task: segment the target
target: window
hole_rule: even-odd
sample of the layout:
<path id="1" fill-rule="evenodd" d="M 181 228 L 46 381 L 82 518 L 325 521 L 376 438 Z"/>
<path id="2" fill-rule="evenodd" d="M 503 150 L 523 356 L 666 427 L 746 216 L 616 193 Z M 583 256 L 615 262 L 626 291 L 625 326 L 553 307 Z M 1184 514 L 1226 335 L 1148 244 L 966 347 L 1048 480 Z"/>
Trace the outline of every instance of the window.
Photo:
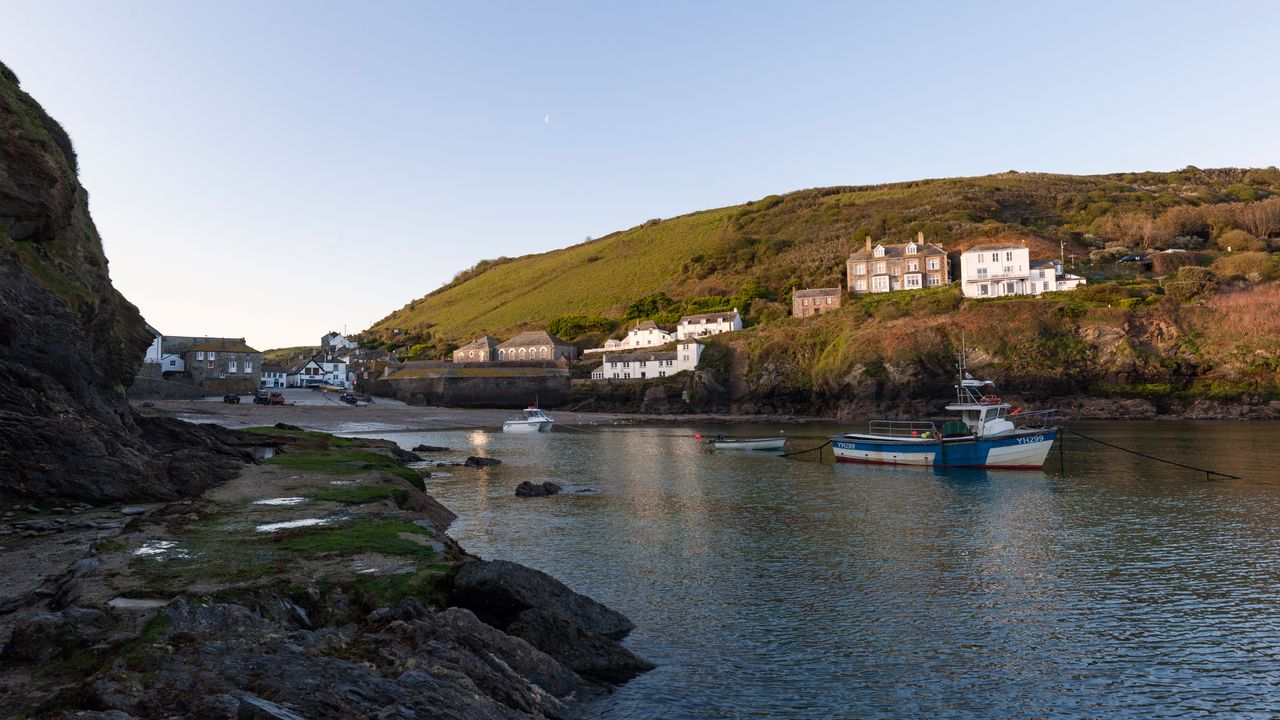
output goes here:
<path id="1" fill-rule="evenodd" d="M 987 268 L 983 267 L 979 267 L 976 271 L 976 277 L 981 279 L 982 278 L 986 278 L 988 273 Z"/>
<path id="2" fill-rule="evenodd" d="M 228 372 L 233 373 L 237 372 L 237 362 L 233 360 L 228 362 Z"/>
<path id="3" fill-rule="evenodd" d="M 801 303 L 802 306 L 808 306 L 809 304 L 809 299 L 807 298 L 802 298 Z"/>
<path id="4" fill-rule="evenodd" d="M 889 290 L 889 278 L 885 276 L 877 276 L 872 278 L 872 292 L 884 292 Z"/>
<path id="5" fill-rule="evenodd" d="M 1037 282 L 1030 282 L 1030 294 L 1037 294 L 1038 286 Z"/>
<path id="6" fill-rule="evenodd" d="M 927 262 L 927 268 L 930 270 L 935 270 L 939 269 L 939 262 L 938 258 L 929 258 Z"/>
<path id="7" fill-rule="evenodd" d="M 1007 251 L 1005 254 L 1005 261 L 1007 262 L 1011 262 L 1013 254 L 1012 251 Z"/>
<path id="8" fill-rule="evenodd" d="M 999 260 L 999 253 L 994 252 L 992 253 L 991 254 L 991 261 L 994 262 L 998 262 Z"/>
<path id="9" fill-rule="evenodd" d="M 857 280 L 855 283 L 855 290 L 861 292 L 865 292 L 866 288 L 866 284 L 865 280 Z"/>
<path id="10" fill-rule="evenodd" d="M 1007 275 L 1013 274 L 1014 270 L 1013 266 L 1007 265 L 1003 267 L 1003 273 Z"/>
<path id="11" fill-rule="evenodd" d="M 881 246 L 877 246 L 873 253 L 875 257 L 883 257 L 885 254 L 885 249 Z"/>
<path id="12" fill-rule="evenodd" d="M 886 270 L 886 266 L 885 262 L 877 262 L 875 265 L 875 272 L 878 274 L 884 274 Z"/>
<path id="13" fill-rule="evenodd" d="M 915 274 L 910 274 L 905 276 L 905 286 L 908 288 L 920 288 L 920 276 Z"/>
<path id="14" fill-rule="evenodd" d="M 940 280 L 940 276 L 936 274 L 929 274 L 927 280 L 927 285 L 933 287 L 941 284 Z"/>
<path id="15" fill-rule="evenodd" d="M 214 362 L 210 360 L 210 361 L 207 362 L 207 369 L 213 369 L 214 365 Z"/>
<path id="16" fill-rule="evenodd" d="M 1010 295 L 1016 293 L 1016 284 L 1012 282 L 1006 282 L 1005 285 L 1005 293 Z"/>
<path id="17" fill-rule="evenodd" d="M 246 361 L 244 364 L 244 373 L 253 373 L 253 363 L 250 361 Z"/>
<path id="18" fill-rule="evenodd" d="M 202 351 L 197 351 L 196 354 L 196 359 L 199 360 L 204 360 L 204 352 Z"/>
<path id="19" fill-rule="evenodd" d="M 170 367 L 175 367 L 176 365 L 176 361 L 171 359 L 167 362 Z"/>
<path id="20" fill-rule="evenodd" d="M 825 300 L 825 304 L 827 305 L 831 305 L 832 303 L 833 298 L 829 297 L 828 296 Z"/>
<path id="21" fill-rule="evenodd" d="M 216 353 L 210 350 L 207 354 L 207 358 L 210 360 L 215 360 L 216 358 Z"/>
<path id="22" fill-rule="evenodd" d="M 917 254 L 917 245 L 913 242 L 907 245 L 905 252 L 908 254 Z"/>
<path id="23" fill-rule="evenodd" d="M 857 263 L 854 267 L 854 275 L 865 275 L 867 267 L 865 263 Z"/>
<path id="24" fill-rule="evenodd" d="M 980 295 L 984 296 L 989 294 L 989 289 L 988 284 L 984 284 L 979 285 L 979 289 Z"/>
<path id="25" fill-rule="evenodd" d="M 629 366 L 629 362 L 625 361 L 621 363 L 623 368 L 628 368 Z"/>

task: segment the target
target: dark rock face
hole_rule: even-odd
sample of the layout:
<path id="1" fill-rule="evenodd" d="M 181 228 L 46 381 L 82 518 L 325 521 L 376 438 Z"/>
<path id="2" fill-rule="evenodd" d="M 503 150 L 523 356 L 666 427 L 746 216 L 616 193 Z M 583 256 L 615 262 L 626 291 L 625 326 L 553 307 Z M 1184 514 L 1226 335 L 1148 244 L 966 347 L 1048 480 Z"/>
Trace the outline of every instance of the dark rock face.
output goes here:
<path id="1" fill-rule="evenodd" d="M 514 622 L 507 626 L 506 633 L 520 638 L 559 661 L 579 674 L 589 678 L 615 683 L 624 682 L 643 672 L 653 669 L 656 665 L 638 657 L 616 642 L 598 634 L 583 630 L 554 612 L 538 608 L 531 608 L 518 614 Z"/>
<path id="2" fill-rule="evenodd" d="M 521 497 L 539 497 L 557 494 L 562 491 L 562 487 L 556 483 L 548 481 L 538 484 L 533 483 L 529 481 L 522 481 L 516 488 L 515 495 Z"/>
<path id="3" fill-rule="evenodd" d="M 544 573 L 507 561 L 474 561 L 462 565 L 456 574 L 450 603 L 473 610 L 479 618 L 510 635 L 518 637 L 580 675 L 594 680 L 613 683 L 623 682 L 655 666 L 627 650 L 618 642 L 635 627 L 625 616 L 588 597 L 578 594 Z"/>
<path id="4" fill-rule="evenodd" d="M 501 461 L 493 458 L 474 456 L 469 456 L 463 464 L 468 467 L 487 467 L 501 464 Z"/>
<path id="5" fill-rule="evenodd" d="M 483 619 L 494 619 L 497 625 L 504 627 L 514 621 L 519 613 L 534 608 L 549 610 L 583 629 L 614 639 L 621 639 L 636 626 L 625 616 L 590 598 L 575 592 L 549 575 L 510 561 L 495 560 L 465 563 L 458 570 L 450 600 L 450 604 L 470 609 Z"/>
<path id="6" fill-rule="evenodd" d="M 151 448 L 124 395 L 151 339 L 139 311 L 112 287 L 101 242 L 88 211 L 86 192 L 77 180 L 75 155 L 66 132 L 18 87 L 17 76 L 0 64 L 0 135 L 0 493 L 20 496 L 112 500 L 136 497 L 175 497 L 174 480 L 188 487 L 213 484 L 233 461 L 219 449 L 212 453 L 213 467 L 206 471 L 191 450 L 180 456 Z"/>
<path id="7" fill-rule="evenodd" d="M 432 613 L 419 606 L 379 610 L 361 623 L 312 629 L 283 626 L 242 605 L 224 603 L 198 606 L 180 603 L 166 612 L 172 622 L 157 648 L 141 648 L 121 662 L 147 668 L 144 674 L 107 672 L 89 682 L 84 699 L 92 706 L 139 717 L 237 718 L 255 720 L 350 718 L 446 718 L 454 720 L 564 718 L 567 700 L 595 691 L 592 685 L 563 664 L 524 641 L 482 623 L 469 611 L 458 608 Z"/>
<path id="8" fill-rule="evenodd" d="M 445 452 L 449 451 L 449 448 L 437 446 L 433 446 L 421 444 L 413 448 L 413 452 Z"/>

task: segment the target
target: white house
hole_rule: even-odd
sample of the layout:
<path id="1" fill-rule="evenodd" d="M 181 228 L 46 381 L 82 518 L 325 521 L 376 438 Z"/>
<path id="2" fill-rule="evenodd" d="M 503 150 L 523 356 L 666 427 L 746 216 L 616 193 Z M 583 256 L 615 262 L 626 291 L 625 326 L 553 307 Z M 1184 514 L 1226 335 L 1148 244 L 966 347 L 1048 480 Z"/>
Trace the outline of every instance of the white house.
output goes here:
<path id="1" fill-rule="evenodd" d="M 152 341 L 146 352 L 144 359 L 144 363 L 160 363 L 164 354 L 162 348 L 163 336 L 158 330 L 146 323 L 146 328 L 152 337 Z"/>
<path id="2" fill-rule="evenodd" d="M 985 245 L 966 250 L 961 256 L 961 282 L 964 296 L 976 298 L 997 297 L 1011 295 L 1039 295 L 1047 291 L 1072 290 L 1086 281 L 1079 276 L 1067 274 L 1059 263 L 1052 261 L 1030 261 L 1028 248 L 1017 245 Z"/>
<path id="3" fill-rule="evenodd" d="M 286 372 L 286 387 L 312 387 L 326 383 L 325 377 L 326 369 L 314 357 L 306 361 L 289 368 Z"/>
<path id="4" fill-rule="evenodd" d="M 619 350 L 661 346 L 676 340 L 675 334 L 664 330 L 651 321 L 645 321 L 639 323 L 629 331 L 625 339 L 621 340 L 608 340 L 602 348 L 594 348 L 584 351 L 584 353 L 599 353 Z"/>
<path id="5" fill-rule="evenodd" d="M 621 380 L 639 380 L 665 377 L 687 370 L 691 371 L 696 368 L 704 346 L 700 342 L 691 339 L 679 342 L 674 351 L 638 353 L 608 354 L 604 356 L 601 367 L 593 372 L 592 379 Z"/>
<path id="6" fill-rule="evenodd" d="M 741 316 L 735 307 L 732 311 L 688 316 L 681 317 L 678 323 L 676 337 L 680 340 L 700 337 L 741 330 L 743 326 Z"/>
<path id="7" fill-rule="evenodd" d="M 267 389 L 283 388 L 287 386 L 287 370 L 283 366 L 263 364 L 260 379 L 260 388 Z"/>
<path id="8" fill-rule="evenodd" d="M 321 360 L 321 364 L 324 370 L 324 375 L 325 383 L 343 387 L 349 387 L 350 382 L 347 370 L 347 362 L 337 357 L 326 357 Z"/>
<path id="9" fill-rule="evenodd" d="M 178 372 L 183 372 L 185 369 L 185 359 L 179 354 L 171 354 L 163 354 L 158 361 L 161 367 L 161 373 Z"/>
<path id="10" fill-rule="evenodd" d="M 353 349 L 358 347 L 358 343 L 335 331 L 331 331 L 322 337 L 322 342 L 321 347 L 323 352 L 337 352 L 346 349 Z"/>
<path id="11" fill-rule="evenodd" d="M 626 346 L 622 340 L 614 339 L 608 339 L 602 347 L 585 349 L 583 352 L 584 355 L 620 351 Z"/>

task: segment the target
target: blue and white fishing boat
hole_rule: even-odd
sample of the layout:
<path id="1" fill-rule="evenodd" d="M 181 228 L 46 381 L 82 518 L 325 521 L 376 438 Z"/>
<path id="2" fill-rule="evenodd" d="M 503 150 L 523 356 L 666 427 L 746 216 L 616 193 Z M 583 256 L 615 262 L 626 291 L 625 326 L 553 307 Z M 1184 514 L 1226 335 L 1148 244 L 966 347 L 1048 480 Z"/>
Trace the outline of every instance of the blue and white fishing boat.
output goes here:
<path id="1" fill-rule="evenodd" d="M 837 461 L 878 464 L 915 465 L 952 468 L 1041 469 L 1059 430 L 1052 423 L 1053 410 L 1023 413 L 1020 408 L 1011 411 L 1011 404 L 983 392 L 985 388 L 994 388 L 993 381 L 972 379 L 965 371 L 962 352 L 956 401 L 946 406 L 947 410 L 959 413 L 959 418 L 943 423 L 940 429 L 934 421 L 873 420 L 868 434 L 851 433 L 832 437 L 830 441 Z"/>

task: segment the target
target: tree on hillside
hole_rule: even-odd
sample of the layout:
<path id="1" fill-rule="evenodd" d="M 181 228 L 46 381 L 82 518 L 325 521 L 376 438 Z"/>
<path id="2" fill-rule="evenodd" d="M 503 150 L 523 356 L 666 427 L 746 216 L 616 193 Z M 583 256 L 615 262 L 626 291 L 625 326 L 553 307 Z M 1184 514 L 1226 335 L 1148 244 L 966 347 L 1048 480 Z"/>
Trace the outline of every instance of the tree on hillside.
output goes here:
<path id="1" fill-rule="evenodd" d="M 1241 204 L 1235 208 L 1235 219 L 1241 228 L 1258 238 L 1266 238 L 1280 230 L 1280 198 L 1273 198 L 1262 202 Z"/>

